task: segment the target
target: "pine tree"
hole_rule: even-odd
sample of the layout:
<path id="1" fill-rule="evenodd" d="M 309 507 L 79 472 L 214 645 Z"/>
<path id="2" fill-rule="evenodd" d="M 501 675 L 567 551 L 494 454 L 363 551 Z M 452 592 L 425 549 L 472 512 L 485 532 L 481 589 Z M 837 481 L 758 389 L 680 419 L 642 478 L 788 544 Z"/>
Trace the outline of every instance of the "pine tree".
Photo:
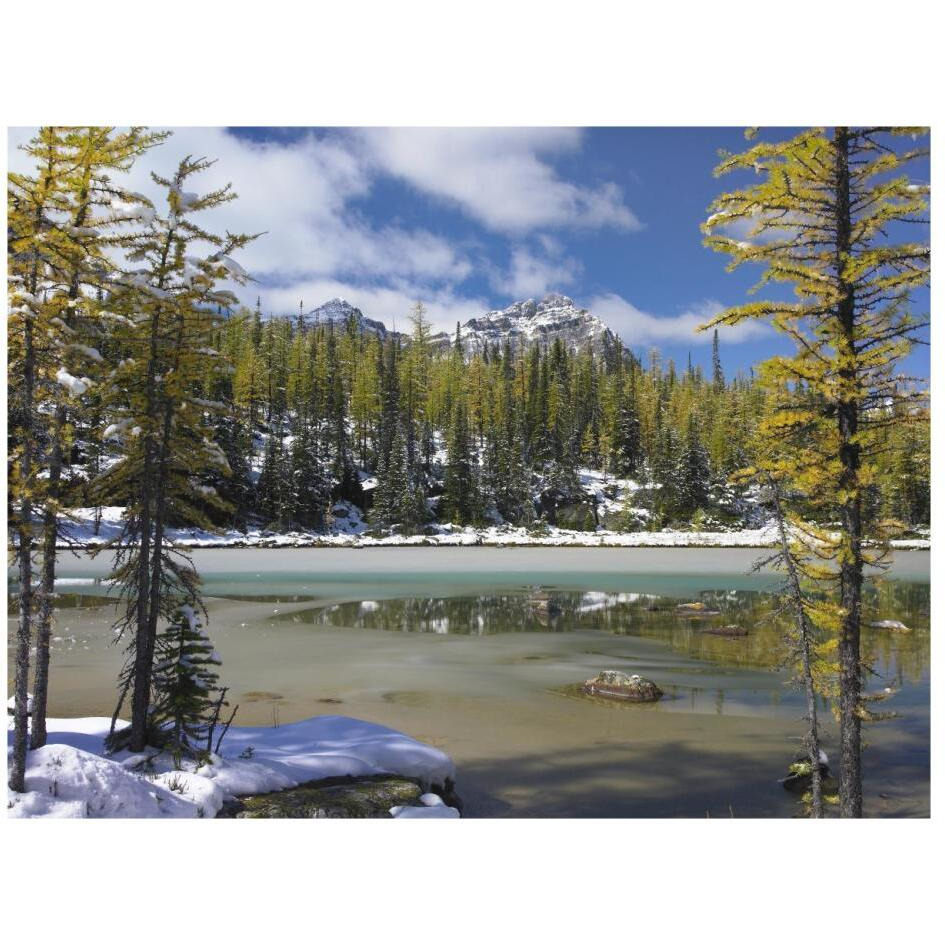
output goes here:
<path id="1" fill-rule="evenodd" d="M 21 582 L 15 688 L 15 738 L 11 783 L 22 784 L 26 731 L 26 691 L 34 597 L 40 600 L 31 732 L 33 748 L 44 745 L 50 638 L 54 600 L 55 550 L 62 495 L 61 471 L 72 427 L 67 423 L 67 398 L 85 393 L 93 382 L 70 372 L 102 360 L 99 352 L 85 344 L 84 321 L 93 307 L 105 273 L 101 228 L 130 219 L 127 213 L 101 215 L 100 207 L 125 194 L 104 175 L 106 169 L 126 170 L 136 154 L 160 140 L 135 129 L 115 136 L 112 129 L 44 127 L 24 149 L 36 162 L 36 177 L 11 172 L 8 184 L 8 269 L 11 294 L 8 330 L 12 392 L 10 407 L 10 497 Z M 33 587 L 30 563 L 33 549 L 34 511 L 41 512 L 43 563 L 39 588 Z M 140 208 L 130 204 L 121 206 L 135 219 Z M 45 460 L 45 477 L 38 479 L 40 460 Z"/>
<path id="2" fill-rule="evenodd" d="M 447 458 L 441 507 L 443 516 L 449 521 L 462 525 L 470 524 L 477 517 L 479 510 L 479 501 L 477 493 L 477 464 L 470 437 L 467 408 L 464 398 L 458 397 L 454 404 L 452 422 L 447 443 Z"/>
<path id="3" fill-rule="evenodd" d="M 212 489 L 225 504 L 223 511 L 217 504 L 206 507 L 206 515 L 221 525 L 232 525 L 245 532 L 254 505 L 248 458 L 252 453 L 252 437 L 251 428 L 244 410 L 230 401 L 228 412 L 212 414 L 213 440 L 219 447 L 226 461 L 225 466 L 208 470 L 200 478 L 204 485 Z"/>
<path id="4" fill-rule="evenodd" d="M 713 388 L 716 394 L 722 393 L 725 387 L 725 379 L 720 357 L 718 329 L 713 330 L 712 355 L 713 381 Z"/>
<path id="5" fill-rule="evenodd" d="M 35 336 L 40 327 L 41 310 L 36 292 L 39 286 L 39 270 L 31 244 L 36 241 L 36 231 L 30 232 L 38 211 L 29 212 L 27 204 L 11 201 L 8 212 L 8 225 L 16 236 L 7 240 L 11 258 L 8 265 L 8 352 L 10 377 L 15 379 L 9 394 L 8 510 L 12 544 L 16 549 L 19 588 L 14 680 L 14 741 L 10 769 L 9 786 L 12 791 L 23 792 L 29 736 L 29 676 L 34 594 L 32 571 L 33 551 L 34 508 L 38 489 L 35 444 L 37 402 Z M 51 188 L 50 182 L 45 177 L 43 188 Z M 23 275 L 16 274 L 21 265 Z"/>
<path id="6" fill-rule="evenodd" d="M 217 236 L 201 228 L 193 215 L 235 199 L 229 185 L 201 196 L 183 189 L 191 177 L 210 166 L 211 161 L 184 159 L 172 178 L 152 177 L 166 192 L 167 214 L 154 217 L 146 231 L 131 244 L 128 260 L 140 268 L 126 272 L 108 299 L 110 309 L 121 316 L 119 334 L 133 356 L 123 360 L 111 374 L 116 421 L 111 428 L 122 444 L 122 457 L 102 478 L 102 492 L 121 495 L 127 503 L 112 576 L 120 588 L 125 607 L 117 625 L 121 635 L 130 631 L 115 720 L 130 689 L 132 693 L 132 726 L 118 735 L 112 727 L 112 745 L 127 741 L 131 750 L 142 751 L 149 734 L 151 680 L 158 621 L 184 603 L 194 607 L 198 600 L 198 577 L 187 555 L 166 541 L 165 528 L 170 521 L 214 528 L 202 509 L 206 504 L 224 506 L 212 487 L 205 486 L 192 470 L 227 469 L 226 458 L 212 437 L 211 415 L 226 407 L 196 395 L 211 373 L 229 369 L 222 356 L 208 345 L 219 320 L 212 309 L 236 303 L 232 294 L 216 287 L 224 277 L 239 283 L 249 278 L 230 255 L 253 239 L 244 235 Z M 210 254 L 204 257 L 190 255 L 198 245 L 210 245 Z"/>
<path id="7" fill-rule="evenodd" d="M 153 691 L 148 728 L 157 744 L 174 758 L 176 767 L 180 768 L 183 758 L 205 762 L 209 754 L 208 735 L 213 718 L 221 706 L 218 668 L 220 660 L 203 629 L 201 620 L 190 606 L 185 605 L 172 614 L 167 626 L 158 634 L 155 645 L 155 662 L 152 685 Z"/>
<path id="8" fill-rule="evenodd" d="M 635 374 L 632 370 L 629 374 L 629 384 L 625 393 L 620 386 L 617 394 L 619 401 L 615 414 L 615 429 L 613 437 L 613 468 L 618 475 L 631 477 L 637 474 L 642 462 L 642 450 L 641 427 L 636 402 Z"/>
<path id="9" fill-rule="evenodd" d="M 291 467 L 283 443 L 281 435 L 271 434 L 267 443 L 260 475 L 256 487 L 256 509 L 267 529 L 279 531 L 287 525 L 291 515 L 290 485 L 292 480 Z"/>
<path id="10" fill-rule="evenodd" d="M 685 439 L 679 461 L 679 466 L 675 476 L 676 502 L 676 514 L 685 518 L 690 518 L 700 509 L 705 509 L 709 500 L 710 484 L 710 474 L 708 453 L 702 444 L 699 433 L 698 417 L 690 412 Z"/>
<path id="11" fill-rule="evenodd" d="M 724 155 L 716 174 L 753 169 L 756 183 L 717 198 L 704 225 L 708 246 L 732 255 L 731 268 L 749 262 L 765 266 L 764 280 L 794 284 L 796 301 L 760 301 L 724 311 L 707 328 L 752 319 L 766 319 L 796 342 L 796 356 L 771 360 L 764 370 L 766 384 L 779 392 L 778 410 L 761 424 L 770 436 L 794 443 L 792 475 L 809 501 L 820 504 L 824 519 L 840 521 L 839 538 L 824 536 L 836 569 L 829 578 L 838 591 L 842 615 L 838 632 L 841 813 L 851 818 L 863 815 L 860 732 L 862 671 L 860 627 L 864 565 L 881 560 L 887 533 L 880 523 L 867 530 L 863 506 L 874 481 L 876 433 L 891 422 L 887 406 L 922 399 L 900 389 L 893 374 L 922 323 L 909 313 L 912 290 L 928 281 L 930 247 L 919 242 L 894 242 L 889 224 L 924 223 L 927 186 L 912 183 L 902 171 L 926 150 L 897 144 L 905 137 L 918 138 L 923 128 L 837 127 L 830 132 L 815 128 L 778 143 L 758 142 L 740 155 Z M 725 231 L 732 224 L 748 225 L 749 233 L 737 239 Z M 879 554 L 866 547 L 866 538 L 880 542 Z"/>
<path id="12" fill-rule="evenodd" d="M 38 748 L 46 742 L 45 722 L 48 687 L 49 645 L 52 626 L 59 516 L 61 509 L 63 466 L 72 444 L 70 416 L 77 391 L 76 376 L 91 372 L 105 361 L 96 347 L 101 292 L 107 285 L 108 262 L 104 251 L 106 243 L 128 239 L 115 232 L 116 226 L 150 219 L 152 209 L 136 194 L 129 194 L 108 176 L 109 172 L 127 172 L 135 158 L 161 141 L 167 134 L 150 134 L 136 128 L 118 134 L 113 128 L 45 128 L 28 152 L 47 161 L 51 150 L 60 168 L 60 203 L 53 228 L 46 240 L 47 304 L 51 310 L 51 323 L 59 331 L 46 333 L 46 355 L 59 383 L 50 386 L 46 399 L 49 419 L 46 432 L 46 475 L 43 506 L 43 560 L 33 693 L 32 748 Z M 86 389 L 90 386 L 84 376 L 79 384 Z"/>
<path id="13" fill-rule="evenodd" d="M 319 446 L 312 427 L 302 419 L 297 425 L 291 452 L 291 481 L 290 520 L 303 528 L 312 529 L 323 529 L 330 500 L 330 488 L 323 463 L 319 456 Z"/>
<path id="14" fill-rule="evenodd" d="M 410 525 L 403 520 L 405 508 L 409 505 L 408 495 L 411 485 L 408 469 L 406 437 L 402 420 L 398 413 L 391 422 L 394 426 L 393 435 L 386 457 L 382 456 L 378 466 L 378 485 L 375 491 L 374 503 L 371 517 L 376 526 L 386 529 L 396 526 L 405 527 Z"/>
<path id="15" fill-rule="evenodd" d="M 651 473 L 652 485 L 651 492 L 653 497 L 652 510 L 655 513 L 651 523 L 656 526 L 675 519 L 680 513 L 680 501 L 683 495 L 683 484 L 681 480 L 681 462 L 682 446 L 677 432 L 671 424 L 665 422 L 660 428 L 652 455 L 652 466 Z"/>

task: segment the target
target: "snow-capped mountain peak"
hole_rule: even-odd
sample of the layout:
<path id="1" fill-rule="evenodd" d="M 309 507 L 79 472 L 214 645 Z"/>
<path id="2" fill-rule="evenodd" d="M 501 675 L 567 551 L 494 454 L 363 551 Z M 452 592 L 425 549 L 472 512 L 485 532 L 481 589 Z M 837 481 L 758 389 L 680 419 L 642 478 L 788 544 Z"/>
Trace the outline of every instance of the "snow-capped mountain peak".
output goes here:
<path id="1" fill-rule="evenodd" d="M 344 328 L 352 316 L 361 331 L 370 331 L 383 338 L 387 336 L 387 330 L 383 323 L 365 317 L 361 311 L 343 299 L 336 297 L 304 314 L 304 320 L 307 325 L 315 326 L 323 324 L 332 323 L 339 328 Z"/>
<path id="2" fill-rule="evenodd" d="M 531 298 L 515 302 L 502 310 L 493 310 L 469 319 L 460 326 L 460 338 L 467 356 L 495 345 L 503 346 L 507 338 L 513 346 L 529 347 L 536 342 L 545 347 L 559 339 L 572 351 L 580 350 L 589 345 L 599 352 L 615 340 L 615 336 L 600 319 L 578 305 L 569 297 L 554 292 L 537 301 Z M 391 336 L 406 337 L 387 328 L 382 322 L 365 317 L 362 311 L 341 298 L 333 298 L 304 315 L 305 323 L 310 326 L 331 323 L 343 329 L 352 317 L 361 331 L 372 332 L 382 339 Z M 431 336 L 431 345 L 442 348 L 454 341 L 455 332 L 441 331 Z"/>
<path id="3" fill-rule="evenodd" d="M 560 339 L 572 350 L 583 348 L 587 344 L 599 349 L 612 336 L 608 328 L 595 316 L 580 307 L 569 297 L 559 294 L 550 294 L 539 301 L 528 299 L 516 302 L 504 309 L 491 311 L 469 320 L 460 329 L 460 338 L 468 353 L 495 344 L 503 345 L 507 338 L 513 345 L 522 344 L 529 346 L 535 342 L 550 344 L 556 339 Z"/>

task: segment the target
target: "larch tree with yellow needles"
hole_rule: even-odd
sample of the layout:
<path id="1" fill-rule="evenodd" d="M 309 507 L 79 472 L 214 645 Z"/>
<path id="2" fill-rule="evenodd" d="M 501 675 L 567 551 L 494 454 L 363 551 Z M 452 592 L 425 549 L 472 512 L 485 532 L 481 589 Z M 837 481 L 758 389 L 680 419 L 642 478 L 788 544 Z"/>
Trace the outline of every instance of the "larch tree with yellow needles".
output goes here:
<path id="1" fill-rule="evenodd" d="M 168 136 L 136 128 L 120 132 L 111 127 L 46 127 L 25 150 L 43 164 L 58 168 L 56 201 L 44 212 L 41 259 L 44 276 L 42 304 L 48 324 L 37 344 L 37 370 L 43 392 L 42 439 L 46 472 L 42 484 L 42 564 L 38 592 L 39 606 L 36 636 L 30 746 L 35 749 L 45 744 L 50 641 L 55 596 L 56 550 L 60 532 L 64 463 L 72 447 L 72 416 L 83 395 L 95 384 L 85 375 L 100 373 L 104 360 L 96 345 L 101 332 L 101 294 L 108 289 L 114 269 L 107 252 L 129 238 L 135 226 L 153 217 L 153 210 L 142 196 L 128 191 L 111 175 L 127 172 L 136 158 Z M 10 190 L 24 196 L 34 192 L 31 178 L 11 173 Z"/>
<path id="2" fill-rule="evenodd" d="M 911 314 L 913 290 L 928 283 L 931 251 L 925 241 L 928 183 L 911 179 L 907 169 L 929 152 L 919 141 L 926 129 L 889 127 L 809 129 L 783 142 L 755 142 L 742 154 L 724 154 L 715 174 L 754 170 L 756 178 L 744 188 L 719 195 L 703 225 L 708 247 L 731 255 L 730 269 L 755 262 L 765 269 L 758 288 L 777 282 L 793 286 L 794 298 L 750 302 L 721 312 L 706 328 L 753 319 L 765 320 L 796 343 L 794 356 L 774 358 L 764 365 L 762 379 L 777 400 L 762 429 L 785 446 L 777 472 L 804 498 L 810 517 L 831 528 L 806 526 L 808 545 L 820 560 L 815 576 L 835 590 L 837 698 L 840 732 L 839 809 L 844 817 L 862 816 L 861 721 L 864 716 L 860 635 L 864 567 L 882 564 L 894 523 L 867 516 L 867 498 L 875 483 L 877 458 L 889 441 L 880 435 L 884 427 L 920 416 L 924 394 L 899 373 L 900 364 L 928 322 Z"/>
<path id="3" fill-rule="evenodd" d="M 106 250 L 124 224 L 133 223 L 150 210 L 146 201 L 112 181 L 108 173 L 128 170 L 136 156 L 166 137 L 136 127 L 120 133 L 111 128 L 46 126 L 23 149 L 35 162 L 35 173 L 9 173 L 8 266 L 12 298 L 8 331 L 14 392 L 11 429 L 11 454 L 17 474 L 11 482 L 21 587 L 18 645 L 32 645 L 35 655 L 29 730 L 31 748 L 45 745 L 50 642 L 65 457 L 71 448 L 70 410 L 94 384 L 86 375 L 104 361 L 89 341 L 95 332 L 98 296 L 108 284 L 111 268 Z M 20 779 L 27 719 L 26 690 L 30 649 L 16 664 L 14 781 Z M 30 564 L 37 540 L 43 556 L 39 585 L 34 587 Z M 39 609 L 36 636 L 31 637 L 36 603 Z"/>
<path id="4" fill-rule="evenodd" d="M 151 175 L 166 196 L 166 208 L 129 247 L 127 269 L 106 302 L 117 321 L 115 339 L 126 353 L 110 374 L 112 422 L 103 435 L 120 443 L 121 457 L 103 476 L 99 485 L 104 497 L 125 506 L 123 530 L 109 546 L 117 549 L 112 577 L 120 588 L 124 608 L 117 628 L 128 637 L 126 663 L 119 682 L 120 694 L 113 721 L 111 743 L 126 742 L 133 751 L 142 751 L 149 738 L 159 741 L 161 736 L 151 717 L 152 676 L 159 619 L 170 619 L 180 606 L 199 608 L 198 577 L 187 555 L 170 541 L 166 531 L 171 524 L 213 528 L 205 509 L 225 506 L 215 489 L 202 481 L 201 474 L 212 469 L 227 473 L 226 457 L 214 439 L 211 414 L 225 411 L 225 405 L 202 398 L 203 385 L 215 372 L 232 370 L 231 364 L 210 345 L 220 306 L 233 306 L 237 300 L 220 282 L 245 283 L 249 277 L 231 256 L 255 237 L 239 234 L 216 235 L 198 224 L 196 216 L 236 198 L 229 185 L 200 194 L 185 190 L 191 178 L 212 166 L 210 160 L 183 158 L 172 178 Z M 131 693 L 131 724 L 116 741 L 114 724 L 129 689 Z"/>

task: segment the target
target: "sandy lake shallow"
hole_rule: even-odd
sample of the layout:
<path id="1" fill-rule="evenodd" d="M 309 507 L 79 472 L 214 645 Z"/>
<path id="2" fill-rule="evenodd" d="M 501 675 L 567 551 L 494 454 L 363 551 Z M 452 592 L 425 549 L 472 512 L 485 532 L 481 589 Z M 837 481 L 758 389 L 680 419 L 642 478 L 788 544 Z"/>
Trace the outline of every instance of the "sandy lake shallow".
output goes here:
<path id="1" fill-rule="evenodd" d="M 391 726 L 444 749 L 454 757 L 466 816 L 791 816 L 796 802 L 777 784 L 799 743 L 803 702 L 781 667 L 781 631 L 766 615 L 775 575 L 746 573 L 761 552 L 746 549 L 392 548 L 388 549 L 228 549 L 196 551 L 193 559 L 204 577 L 210 629 L 242 725 L 275 725 L 318 714 L 348 714 Z M 870 689 L 891 685 L 900 691 L 886 706 L 898 717 L 865 728 L 865 803 L 868 816 L 928 816 L 929 808 L 929 555 L 902 551 L 880 587 L 870 594 L 868 619 L 899 618 L 913 630 L 907 635 L 867 629 L 863 646 L 878 673 Z M 109 715 L 122 651 L 112 643 L 113 607 L 103 599 L 108 560 L 63 555 L 52 670 L 51 715 Z M 640 673 L 657 681 L 667 695 L 655 705 L 616 705 L 575 698 L 566 688 L 607 667 Z M 718 623 L 743 623 L 752 632 L 732 641 L 703 633 L 706 623 L 674 616 L 674 603 L 701 599 L 721 612 Z M 828 753 L 837 742 L 833 722 L 825 710 Z"/>

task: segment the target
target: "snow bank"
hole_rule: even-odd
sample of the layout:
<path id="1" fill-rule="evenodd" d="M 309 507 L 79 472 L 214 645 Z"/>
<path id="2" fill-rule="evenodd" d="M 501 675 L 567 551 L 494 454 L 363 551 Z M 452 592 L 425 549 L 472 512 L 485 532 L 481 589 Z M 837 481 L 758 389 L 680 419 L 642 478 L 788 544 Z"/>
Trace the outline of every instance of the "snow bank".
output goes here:
<path id="1" fill-rule="evenodd" d="M 553 527 L 537 530 L 496 524 L 485 528 L 439 526 L 436 534 L 372 536 L 366 533 L 366 524 L 350 503 L 337 503 L 335 513 L 344 509 L 345 515 L 338 515 L 334 529 L 327 533 L 304 531 L 274 533 L 256 528 L 243 532 L 233 529 L 213 532 L 197 529 L 167 529 L 166 536 L 180 547 L 199 548 L 245 547 L 309 547 L 466 546 L 668 547 L 774 547 L 778 540 L 776 527 L 770 522 L 758 528 L 727 531 L 658 531 L 622 532 L 599 528 L 595 532 L 575 531 Z M 95 508 L 72 508 L 62 520 L 62 533 L 72 543 L 87 546 L 102 544 L 120 534 L 124 508 L 104 507 L 98 510 L 101 516 L 98 534 L 94 532 Z M 932 546 L 929 537 L 891 541 L 893 549 L 928 550 Z"/>
<path id="2" fill-rule="evenodd" d="M 20 795 L 10 791 L 8 816 L 15 817 L 88 818 L 128 817 L 133 818 L 174 817 L 197 817 L 198 805 L 189 799 L 180 796 L 163 783 L 159 784 L 126 770 L 121 764 L 68 745 L 49 744 L 29 753 L 26 777 L 26 792 Z"/>
<path id="3" fill-rule="evenodd" d="M 396 774 L 417 780 L 424 784 L 440 784 L 455 777 L 455 768 L 450 758 L 441 751 L 385 726 L 342 716 L 320 716 L 276 728 L 231 728 L 223 747 L 227 759 L 251 752 L 252 759 L 298 782 L 336 776 L 353 775 Z M 233 789 L 231 793 L 253 793 L 246 790 Z"/>
<path id="4" fill-rule="evenodd" d="M 456 775 L 453 763 L 446 753 L 384 726 L 341 716 L 320 716 L 276 728 L 234 727 L 227 733 L 220 756 L 213 756 L 211 764 L 174 771 L 170 759 L 153 751 L 137 754 L 121 752 L 104 758 L 104 742 L 111 721 L 106 718 L 48 719 L 48 745 L 28 754 L 25 794 L 10 793 L 9 817 L 214 817 L 227 799 L 242 795 L 268 793 L 326 777 L 389 774 L 412 778 L 427 786 L 442 784 Z M 425 794 L 420 814 L 397 813 L 393 816 L 459 816 L 434 794 Z"/>

